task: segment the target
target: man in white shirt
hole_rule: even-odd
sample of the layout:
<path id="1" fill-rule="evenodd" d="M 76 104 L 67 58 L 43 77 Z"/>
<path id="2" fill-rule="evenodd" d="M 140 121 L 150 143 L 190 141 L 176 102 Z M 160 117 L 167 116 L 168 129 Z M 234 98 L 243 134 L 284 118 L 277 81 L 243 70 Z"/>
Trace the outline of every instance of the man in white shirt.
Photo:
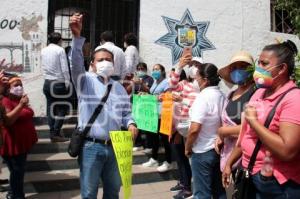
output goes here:
<path id="1" fill-rule="evenodd" d="M 113 75 L 113 76 L 110 77 L 115 80 L 119 80 L 124 79 L 124 78 L 126 74 L 126 66 L 125 55 L 122 49 L 118 47 L 113 43 L 114 37 L 112 32 L 110 31 L 106 31 L 101 34 L 101 45 L 96 48 L 95 51 L 96 51 L 99 49 L 104 48 L 112 52 L 114 56 L 114 67 L 115 71 Z"/>
<path id="2" fill-rule="evenodd" d="M 48 123 L 50 130 L 50 136 L 51 142 L 64 142 L 68 140 L 61 135 L 60 131 L 64 121 L 64 118 L 67 112 L 69 103 L 68 98 L 70 97 L 69 88 L 70 77 L 69 72 L 67 58 L 64 48 L 60 47 L 60 43 L 62 42 L 61 34 L 53 32 L 48 36 L 49 44 L 48 46 L 42 49 L 41 53 L 42 67 L 45 80 L 44 84 L 43 89 L 47 102 L 47 111 Z"/>
<path id="3" fill-rule="evenodd" d="M 125 52 L 126 68 L 126 75 L 132 75 L 135 73 L 137 65 L 138 65 L 139 61 L 139 53 L 137 47 L 138 40 L 134 33 L 127 33 L 124 37 L 124 48 L 126 48 Z"/>

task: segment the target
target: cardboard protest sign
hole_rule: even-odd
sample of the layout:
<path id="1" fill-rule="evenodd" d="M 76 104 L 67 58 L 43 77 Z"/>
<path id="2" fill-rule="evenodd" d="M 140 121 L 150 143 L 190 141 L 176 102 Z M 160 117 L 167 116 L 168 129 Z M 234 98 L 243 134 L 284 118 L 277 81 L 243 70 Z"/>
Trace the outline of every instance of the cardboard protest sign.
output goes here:
<path id="1" fill-rule="evenodd" d="M 131 195 L 132 175 L 132 151 L 133 145 L 132 136 L 131 132 L 127 131 L 110 131 L 110 136 L 112 143 L 118 166 L 122 182 L 124 194 L 124 199 L 129 199 Z"/>
<path id="2" fill-rule="evenodd" d="M 133 117 L 139 129 L 154 133 L 157 133 L 158 127 L 158 106 L 157 97 L 153 95 L 133 95 Z"/>
<path id="3" fill-rule="evenodd" d="M 160 128 L 160 132 L 167 135 L 171 135 L 172 130 L 173 112 L 173 106 L 172 93 L 165 93 L 162 98 L 162 102 L 161 119 Z"/>

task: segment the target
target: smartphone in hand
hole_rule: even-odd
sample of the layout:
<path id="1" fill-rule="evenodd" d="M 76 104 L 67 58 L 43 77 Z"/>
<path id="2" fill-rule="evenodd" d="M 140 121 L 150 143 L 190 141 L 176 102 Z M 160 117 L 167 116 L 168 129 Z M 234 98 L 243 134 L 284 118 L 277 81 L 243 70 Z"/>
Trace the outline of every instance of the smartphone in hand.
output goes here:
<path id="1" fill-rule="evenodd" d="M 187 55 L 188 54 L 192 56 L 192 47 L 184 47 L 183 50 L 183 55 Z"/>

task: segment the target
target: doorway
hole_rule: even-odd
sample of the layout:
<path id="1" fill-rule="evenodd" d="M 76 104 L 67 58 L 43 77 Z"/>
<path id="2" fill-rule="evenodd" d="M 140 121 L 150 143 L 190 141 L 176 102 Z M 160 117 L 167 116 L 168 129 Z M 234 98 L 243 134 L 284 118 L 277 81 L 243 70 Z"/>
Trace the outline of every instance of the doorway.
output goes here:
<path id="1" fill-rule="evenodd" d="M 126 33 L 131 32 L 135 33 L 138 37 L 139 13 L 139 0 L 49 0 L 48 21 L 48 33 L 55 31 L 61 33 L 63 38 L 63 47 L 69 46 L 72 38 L 68 23 L 69 23 L 69 17 L 75 12 L 79 12 L 83 13 L 84 17 L 83 31 L 82 34 L 90 44 L 90 47 L 93 49 L 99 45 L 100 41 L 100 34 L 104 31 L 109 30 L 113 32 L 115 37 L 115 44 L 122 48 L 123 46 L 123 37 Z"/>

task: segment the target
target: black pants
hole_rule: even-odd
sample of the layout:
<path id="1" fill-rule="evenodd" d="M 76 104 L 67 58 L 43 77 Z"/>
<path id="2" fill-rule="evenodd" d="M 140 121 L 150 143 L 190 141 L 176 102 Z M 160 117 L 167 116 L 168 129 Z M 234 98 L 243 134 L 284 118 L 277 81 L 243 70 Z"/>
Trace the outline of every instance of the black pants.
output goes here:
<path id="1" fill-rule="evenodd" d="M 135 147 L 139 147 L 143 146 L 145 148 L 152 148 L 153 144 L 151 139 L 149 140 L 147 135 L 152 133 L 150 132 L 149 132 L 139 129 L 139 132 L 135 140 L 135 144 L 134 145 Z M 142 138 L 145 136 L 147 138 Z"/>
<path id="2" fill-rule="evenodd" d="M 68 111 L 68 108 L 71 107 L 70 99 L 71 95 L 69 95 L 69 92 L 64 83 L 50 80 L 45 80 L 43 88 L 43 91 L 46 97 L 47 103 L 47 113 L 48 123 L 50 130 L 50 137 L 55 136 L 59 136 L 64 120 L 64 118 Z"/>
<path id="3" fill-rule="evenodd" d="M 169 144 L 168 136 L 160 133 L 148 133 L 147 135 L 147 139 L 151 144 L 152 142 L 152 158 L 156 160 L 158 159 L 158 152 L 160 144 L 160 138 L 161 140 L 165 150 L 165 160 L 169 163 L 173 162 L 172 161 L 172 157 L 170 143 Z"/>
<path id="4" fill-rule="evenodd" d="M 178 166 L 179 180 L 180 184 L 183 185 L 186 190 L 191 191 L 191 182 L 192 174 L 190 164 L 188 159 L 185 155 L 185 147 L 184 142 L 182 137 L 182 140 L 180 144 L 171 144 L 172 149 L 174 156 L 175 159 Z"/>
<path id="5" fill-rule="evenodd" d="M 19 154 L 21 155 L 11 156 L 3 156 L 3 158 L 5 161 L 10 172 L 10 174 L 9 181 L 11 190 L 10 192 L 12 196 L 12 199 L 25 199 L 24 188 L 23 190 L 24 183 L 24 179 L 26 160 L 27 154 Z"/>

